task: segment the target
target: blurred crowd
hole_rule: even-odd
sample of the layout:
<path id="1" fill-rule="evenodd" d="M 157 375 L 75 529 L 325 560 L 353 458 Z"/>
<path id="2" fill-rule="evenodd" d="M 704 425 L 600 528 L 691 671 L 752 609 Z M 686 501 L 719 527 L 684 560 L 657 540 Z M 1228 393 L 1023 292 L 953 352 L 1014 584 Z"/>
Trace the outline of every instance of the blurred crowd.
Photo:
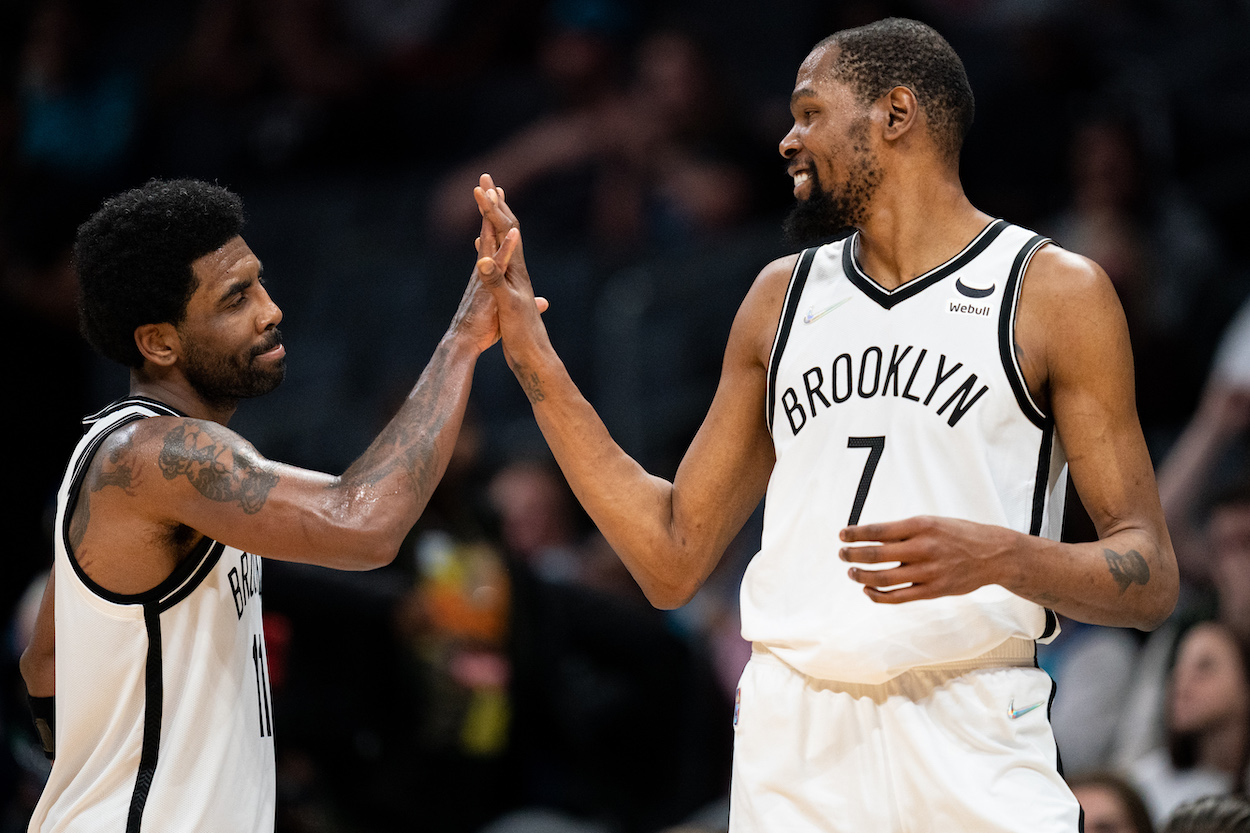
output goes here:
<path id="1" fill-rule="evenodd" d="M 341 472 L 387 419 L 442 335 L 472 267 L 477 174 L 492 172 L 525 222 L 527 257 L 555 346 L 620 443 L 654 473 L 670 477 L 710 401 L 732 315 L 758 269 L 787 250 L 779 225 L 792 197 L 776 145 L 789 126 L 788 98 L 800 60 L 827 33 L 893 14 L 917 17 L 942 30 L 966 62 L 978 109 L 960 170 L 972 202 L 1098 260 L 1116 284 L 1134 342 L 1139 409 L 1185 584 L 1176 615 L 1153 634 L 1069 623 L 1039 659 L 1059 684 L 1052 715 L 1065 768 L 1084 803 L 1090 833 L 1250 829 L 1245 802 L 1250 748 L 1250 308 L 1250 266 L 1237 253 L 1250 221 L 1250 93 L 1234 81 L 1250 74 L 1250 4 L 1242 0 L 797 0 L 784 4 L 726 0 L 9 0 L 0 6 L 0 328 L 6 341 L 10 445 L 0 597 L 7 649 L 0 656 L 0 833 L 22 830 L 47 769 L 29 728 L 16 666 L 50 559 L 54 492 L 85 415 L 125 392 L 126 375 L 91 355 L 77 334 L 71 246 L 76 228 L 106 196 L 154 177 L 204 177 L 240 192 L 250 214 L 246 235 L 284 312 L 289 374 L 279 392 L 242 406 L 232 425 L 272 459 Z M 573 499 L 533 424 L 528 406 L 496 348 L 479 363 L 470 414 L 445 479 L 392 567 L 362 575 L 272 563 L 265 570 L 266 629 L 278 716 L 279 830 L 288 833 L 368 833 L 416 829 L 454 833 L 635 833 L 724 830 L 734 686 L 750 649 L 738 636 L 737 583 L 760 538 L 758 512 L 695 600 L 677 612 L 654 611 Z M 1093 534 L 1074 494 L 1065 535 L 1079 541 Z"/>

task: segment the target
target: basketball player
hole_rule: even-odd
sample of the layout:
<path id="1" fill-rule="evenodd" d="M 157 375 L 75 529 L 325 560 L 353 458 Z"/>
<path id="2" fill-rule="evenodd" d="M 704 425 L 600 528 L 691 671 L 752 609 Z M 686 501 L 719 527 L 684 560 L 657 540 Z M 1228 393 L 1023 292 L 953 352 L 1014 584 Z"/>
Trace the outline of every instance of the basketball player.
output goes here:
<path id="1" fill-rule="evenodd" d="M 260 601 L 263 557 L 349 569 L 369 569 L 389 563 L 442 475 L 459 430 L 477 356 L 498 338 L 493 302 L 473 276 L 449 330 L 402 408 L 360 458 L 338 477 L 271 462 L 226 426 L 240 400 L 269 392 L 284 378 L 285 350 L 278 326 L 283 316 L 264 286 L 261 263 L 240 235 L 244 219 L 239 197 L 222 188 L 196 181 L 153 182 L 110 199 L 79 230 L 75 249 L 85 337 L 104 355 L 130 368 L 130 395 L 86 419 L 87 430 L 72 456 L 58 496 L 54 566 L 35 637 L 22 665 L 31 694 L 55 695 L 55 704 L 36 698 L 36 714 L 55 762 L 29 830 L 272 831 L 275 823 L 274 723 Z"/>
<path id="2" fill-rule="evenodd" d="M 972 120 L 973 101 L 961 61 L 943 38 L 923 23 L 893 19 L 836 34 L 817 45 L 801 65 L 790 103 L 794 124 L 780 145 L 798 204 L 788 223 L 791 232 L 827 236 L 851 226 L 851 237 L 775 261 L 762 270 L 733 323 L 715 401 L 671 483 L 649 475 L 620 449 L 567 375 L 536 314 L 512 213 L 488 176 L 474 195 L 496 233 L 483 243 L 479 272 L 497 299 L 505 355 L 530 399 L 541 429 L 579 498 L 654 604 L 668 609 L 690 600 L 767 489 L 762 548 L 747 570 L 741 592 L 743 636 L 754 643 L 735 707 L 731 830 L 747 831 L 962 831 L 1076 832 L 1080 808 L 1061 778 L 1048 712 L 1053 683 L 1034 663 L 1035 641 L 1055 635 L 1055 613 L 1102 625 L 1154 628 L 1170 614 L 1177 595 L 1176 567 L 1134 405 L 1130 348 L 1117 296 L 1099 266 L 972 206 L 957 176 L 960 147 Z M 1057 543 L 1069 469 L 1102 540 L 1078 545 Z"/>

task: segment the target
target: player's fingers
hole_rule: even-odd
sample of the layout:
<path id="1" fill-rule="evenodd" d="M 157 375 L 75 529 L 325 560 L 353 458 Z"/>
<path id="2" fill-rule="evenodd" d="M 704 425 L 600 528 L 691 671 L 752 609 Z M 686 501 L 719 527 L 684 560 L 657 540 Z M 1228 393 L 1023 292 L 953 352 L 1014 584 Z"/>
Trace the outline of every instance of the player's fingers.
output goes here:
<path id="1" fill-rule="evenodd" d="M 903 541 L 929 529 L 932 525 L 933 519 L 926 517 L 914 517 L 901 520 L 866 524 L 845 527 L 840 533 L 840 539 L 847 542 L 868 541 Z"/>
<path id="2" fill-rule="evenodd" d="M 853 546 L 844 546 L 839 549 L 839 557 L 844 561 L 854 563 L 877 563 L 896 559 L 884 558 L 882 552 L 884 546 L 875 542 L 870 544 L 864 544 Z"/>
<path id="3" fill-rule="evenodd" d="M 511 229 L 505 236 L 502 244 L 494 256 L 495 261 L 501 270 L 506 271 L 510 262 L 520 243 L 520 232 L 515 229 Z"/>
<path id="4" fill-rule="evenodd" d="M 535 304 L 537 309 L 540 314 L 544 313 L 549 309 L 550 305 L 547 299 L 541 296 L 535 296 Z"/>
<path id="5" fill-rule="evenodd" d="M 900 604 L 917 600 L 935 598 L 935 594 L 924 584 L 913 584 L 909 586 L 887 590 L 874 587 L 864 587 L 864 593 L 874 602 L 884 604 Z"/>
<path id="6" fill-rule="evenodd" d="M 854 581 L 868 587 L 885 588 L 899 585 L 916 583 L 922 580 L 924 572 L 909 565 L 903 565 L 887 569 L 867 569 L 855 567 L 848 568 L 848 576 Z"/>

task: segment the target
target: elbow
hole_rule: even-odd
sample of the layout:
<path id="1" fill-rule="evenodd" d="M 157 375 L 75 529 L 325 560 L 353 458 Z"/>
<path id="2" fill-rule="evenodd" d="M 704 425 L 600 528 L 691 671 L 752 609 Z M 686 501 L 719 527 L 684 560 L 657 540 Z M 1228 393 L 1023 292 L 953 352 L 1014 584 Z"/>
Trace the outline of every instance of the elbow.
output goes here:
<path id="1" fill-rule="evenodd" d="M 21 655 L 19 661 L 19 670 L 29 695 L 37 697 L 53 696 L 55 687 L 54 678 L 55 655 L 51 651 L 36 651 L 32 643 Z"/>
<path id="2" fill-rule="evenodd" d="M 644 594 L 653 607 L 663 610 L 670 610 L 682 607 L 692 599 L 701 587 L 701 583 L 680 578 L 663 581 L 654 580 L 646 583 L 639 582 Z"/>
<path id="3" fill-rule="evenodd" d="M 1140 631 L 1153 631 L 1167 621 L 1174 611 L 1179 597 L 1179 581 L 1173 576 L 1171 581 L 1164 583 L 1153 596 L 1150 603 L 1142 612 L 1142 619 L 1136 626 Z"/>
<path id="4" fill-rule="evenodd" d="M 353 554 L 351 570 L 367 571 L 389 566 L 396 558 L 404 540 L 404 536 L 391 534 L 384 532 L 368 534 Z"/>

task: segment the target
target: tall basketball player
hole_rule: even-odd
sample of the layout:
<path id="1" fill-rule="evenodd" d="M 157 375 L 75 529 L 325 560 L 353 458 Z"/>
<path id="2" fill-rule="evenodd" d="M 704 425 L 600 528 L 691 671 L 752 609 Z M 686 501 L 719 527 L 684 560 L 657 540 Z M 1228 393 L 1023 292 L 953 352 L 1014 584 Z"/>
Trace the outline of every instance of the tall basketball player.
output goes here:
<path id="1" fill-rule="evenodd" d="M 849 227 L 850 237 L 775 261 L 763 269 L 733 323 L 717 395 L 672 484 L 647 474 L 619 448 L 568 377 L 536 313 L 513 214 L 489 177 L 474 194 L 495 231 L 478 268 L 497 300 L 505 355 L 532 403 L 538 423 L 579 498 L 654 604 L 672 608 L 691 598 L 766 492 L 762 548 L 747 570 L 741 593 L 743 635 L 755 645 L 739 686 L 730 828 L 737 833 L 764 831 L 1075 833 L 1081 810 L 1060 776 L 1048 714 L 1053 682 L 1034 664 L 1035 642 L 1055 635 L 1055 612 L 1085 622 L 1150 629 L 1166 619 L 1176 602 L 1177 572 L 1134 402 L 1130 348 L 1123 315 L 1111 285 L 1099 266 L 972 206 L 962 190 L 957 160 L 974 108 L 962 62 L 938 32 L 913 21 L 892 19 L 838 33 L 817 45 L 800 67 L 790 102 L 794 125 L 780 144 L 797 200 L 790 231 L 828 236 Z M 1101 538 L 1080 546 L 1057 542 L 1069 471 Z"/>
<path id="2" fill-rule="evenodd" d="M 35 701 L 47 748 L 55 744 L 55 764 L 30 824 L 30 831 L 272 831 L 275 821 L 274 724 L 260 602 L 262 557 L 365 570 L 391 562 L 445 469 L 460 426 L 477 356 L 498 338 L 494 304 L 474 275 L 445 337 L 400 411 L 359 459 L 340 477 L 271 462 L 226 426 L 241 399 L 266 394 L 283 380 L 285 353 L 278 325 L 283 315 L 265 289 L 260 262 L 241 236 L 244 215 L 237 195 L 198 181 L 153 182 L 109 200 L 80 228 L 76 248 L 85 336 L 103 355 L 130 367 L 130 395 L 86 419 L 87 431 L 72 455 L 58 498 L 53 579 L 22 667 L 32 694 L 56 696 Z"/>

